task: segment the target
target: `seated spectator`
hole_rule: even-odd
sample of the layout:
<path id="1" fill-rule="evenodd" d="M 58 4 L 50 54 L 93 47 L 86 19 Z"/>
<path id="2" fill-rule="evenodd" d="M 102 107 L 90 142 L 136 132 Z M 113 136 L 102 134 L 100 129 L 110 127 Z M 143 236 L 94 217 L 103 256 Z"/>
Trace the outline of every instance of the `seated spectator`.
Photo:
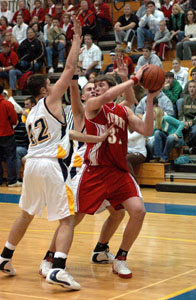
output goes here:
<path id="1" fill-rule="evenodd" d="M 132 51 L 132 47 L 135 35 L 135 32 L 137 28 L 139 20 L 137 16 L 131 12 L 131 6 L 128 4 L 127 3 L 124 7 L 124 14 L 119 17 L 116 24 L 114 26 L 114 31 L 116 44 L 117 43 L 123 44 L 121 43 L 124 42 L 127 44 L 126 51 L 128 53 Z"/>
<path id="2" fill-rule="evenodd" d="M 168 114 L 169 115 L 173 116 L 174 112 L 173 110 L 173 106 L 171 100 L 161 91 L 159 95 L 157 97 L 158 102 L 158 106 L 162 108 L 164 112 Z M 147 95 L 140 100 L 140 101 L 135 110 L 135 114 L 142 119 L 143 116 L 146 110 L 146 103 Z"/>
<path id="3" fill-rule="evenodd" d="M 9 32 L 7 31 L 12 32 L 12 28 L 9 24 L 7 18 L 4 16 L 3 15 L 0 19 L 0 25 L 4 26 L 5 27 L 5 31 L 7 32 Z"/>
<path id="4" fill-rule="evenodd" d="M 139 22 L 139 26 L 137 29 L 137 47 L 140 52 L 143 48 L 145 43 L 145 40 L 151 41 L 152 42 L 154 40 L 155 34 L 158 29 L 158 25 L 161 20 L 164 20 L 164 16 L 162 12 L 156 9 L 155 4 L 153 1 L 149 1 L 147 4 L 147 10 L 145 15 L 141 18 Z M 148 26 L 148 30 L 147 28 Z"/>
<path id="5" fill-rule="evenodd" d="M 169 50 L 170 48 L 169 42 L 170 40 L 170 33 L 166 26 L 166 23 L 163 19 L 159 24 L 159 29 L 155 34 L 154 42 L 152 48 L 152 49 L 156 51 L 156 53 L 163 62 L 165 59 L 165 52 Z"/>
<path id="6" fill-rule="evenodd" d="M 3 92 L 3 88 L 4 87 L 0 86 L 0 185 L 2 185 L 3 181 L 3 176 L 2 161 L 6 162 L 7 173 L 8 177 L 8 187 L 14 187 L 21 186 L 21 183 L 17 182 L 16 164 L 16 146 L 14 137 L 14 133 L 13 126 L 16 125 L 17 121 L 17 115 L 14 109 L 14 108 L 13 104 L 6 100 L 4 98 L 2 94 Z"/>
<path id="7" fill-rule="evenodd" d="M 177 100 L 180 99 L 180 95 L 182 92 L 182 88 L 178 81 L 174 78 L 174 73 L 170 72 L 166 72 L 165 77 L 165 82 L 164 86 L 162 90 L 167 96 L 171 101 L 173 104 L 174 113 L 174 117 L 178 118 L 178 113 L 179 109 L 177 107 Z"/>
<path id="8" fill-rule="evenodd" d="M 22 115 L 21 119 L 23 123 L 27 123 L 26 122 L 27 117 L 31 110 L 36 104 L 36 101 L 34 97 L 30 96 L 31 97 L 27 97 L 24 102 L 24 105 L 25 109 L 22 113 Z"/>
<path id="9" fill-rule="evenodd" d="M 188 68 L 184 67 L 181 66 L 181 62 L 180 59 L 176 58 L 172 60 L 172 65 L 173 69 L 170 71 L 174 73 L 174 78 L 179 82 L 183 89 L 184 89 L 185 86 L 188 80 Z"/>
<path id="10" fill-rule="evenodd" d="M 135 68 L 135 71 L 139 70 L 140 67 L 147 64 L 152 64 L 162 67 L 162 63 L 160 59 L 157 55 L 152 52 L 152 50 L 151 46 L 144 46 L 143 49 L 143 55 L 139 57 L 137 64 Z"/>
<path id="11" fill-rule="evenodd" d="M 131 133 L 128 130 L 128 153 L 126 158 L 127 160 L 127 164 L 130 172 L 136 179 L 135 173 L 133 167 L 137 165 L 145 162 L 147 155 L 147 150 L 145 144 L 146 144 L 146 140 L 144 136 L 135 131 Z"/>
<path id="12" fill-rule="evenodd" d="M 190 148 L 190 154 L 196 147 L 196 82 L 194 81 L 190 81 L 188 85 L 188 89 L 189 95 L 185 95 L 181 107 L 179 114 L 179 120 L 181 120 L 184 124 L 184 130 L 187 135 L 188 133 L 188 139 L 187 144 Z"/>
<path id="13" fill-rule="evenodd" d="M 0 25 L 0 53 L 2 50 L 2 46 L 1 48 L 2 42 L 3 42 L 5 38 L 5 32 L 6 32 L 5 28 L 6 30 L 5 26 Z"/>
<path id="14" fill-rule="evenodd" d="M 10 32 L 6 32 L 5 35 L 4 40 L 7 42 L 9 42 L 11 50 L 15 51 L 17 54 L 17 50 L 19 46 L 19 44 L 16 40 L 12 33 Z"/>
<path id="15" fill-rule="evenodd" d="M 12 33 L 18 43 L 21 44 L 23 40 L 25 40 L 27 35 L 26 34 L 28 26 L 28 25 L 24 23 L 24 20 L 22 15 L 17 15 L 16 20 L 17 24 L 13 27 L 13 29 Z"/>
<path id="16" fill-rule="evenodd" d="M 31 14 L 31 18 L 34 18 L 32 17 L 36 16 L 38 17 L 38 21 L 41 27 L 42 26 L 44 25 L 45 16 L 45 12 L 43 8 L 42 9 L 42 4 L 41 0 L 35 0 L 34 3 L 35 7 L 32 12 Z"/>
<path id="17" fill-rule="evenodd" d="M 82 0 L 80 3 L 80 10 L 78 16 L 78 18 L 82 27 L 82 35 L 85 36 L 86 34 L 90 34 L 95 38 L 97 39 L 96 20 L 96 18 L 94 13 L 89 8 L 88 3 L 86 0 Z"/>
<path id="18" fill-rule="evenodd" d="M 3 96 L 5 100 L 7 100 L 12 103 L 17 114 L 21 114 L 23 113 L 23 109 L 15 100 L 12 96 L 9 96 L 8 91 L 4 89 L 3 92 Z"/>
<path id="19" fill-rule="evenodd" d="M 7 18 L 9 24 L 11 24 L 12 19 L 13 17 L 13 13 L 9 10 L 8 9 L 8 2 L 6 1 L 1 1 L 0 17 L 4 16 L 5 17 Z"/>
<path id="20" fill-rule="evenodd" d="M 14 14 L 13 19 L 12 17 L 12 22 L 14 25 L 17 24 L 17 17 L 18 15 L 22 15 L 23 17 L 24 23 L 29 24 L 31 19 L 31 15 L 29 10 L 25 7 L 25 1 L 23 0 L 19 0 L 18 3 L 18 9 Z"/>
<path id="21" fill-rule="evenodd" d="M 53 20 L 51 15 L 47 14 L 45 16 L 45 24 L 43 28 L 44 37 L 45 45 L 46 46 L 48 46 L 48 39 L 47 34 L 48 36 L 48 30 L 53 27 Z"/>
<path id="22" fill-rule="evenodd" d="M 168 28 L 171 33 L 171 35 L 170 39 L 175 41 L 176 42 L 180 42 L 182 39 L 184 35 L 185 21 L 185 15 L 183 11 L 178 4 L 174 4 L 172 8 L 172 14 L 169 20 L 169 23 Z"/>
<path id="23" fill-rule="evenodd" d="M 147 6 L 147 5 L 149 1 L 150 0 L 143 0 L 143 4 L 141 5 L 136 13 L 136 17 L 137 16 L 139 20 L 146 14 Z"/>
<path id="24" fill-rule="evenodd" d="M 112 19 L 110 13 L 109 5 L 102 0 L 95 0 L 93 4 L 90 7 L 90 11 L 91 9 L 94 13 L 96 17 L 96 25 L 97 29 L 98 39 L 100 39 L 104 33 L 106 31 L 112 27 Z"/>
<path id="25" fill-rule="evenodd" d="M 116 55 L 115 50 L 113 51 L 114 50 L 110 51 L 110 56 L 112 63 L 108 65 L 107 66 L 105 70 L 102 72 L 105 74 L 113 74 L 114 64 L 115 57 Z"/>
<path id="26" fill-rule="evenodd" d="M 55 15 L 56 11 L 55 2 L 55 0 L 47 0 L 47 4 L 45 8 L 44 7 L 45 11 L 45 14 L 50 14 L 51 16 Z"/>
<path id="27" fill-rule="evenodd" d="M 177 43 L 176 48 L 176 56 L 180 59 L 186 60 L 190 60 L 192 56 L 192 51 L 195 51 L 196 47 L 196 13 L 194 10 L 190 9 L 189 9 L 186 14 L 186 15 L 185 36 L 181 42 Z"/>
<path id="28" fill-rule="evenodd" d="M 54 18 L 53 21 L 53 26 L 48 31 L 48 46 L 46 47 L 47 57 L 47 63 L 49 68 L 48 72 L 51 73 L 55 72 L 54 71 L 53 64 L 53 56 L 56 55 L 57 55 L 58 59 L 58 63 L 57 67 L 59 68 L 63 68 L 64 57 L 65 53 L 65 47 L 66 43 L 65 38 L 65 33 L 64 33 L 62 28 L 60 28 L 60 23 L 58 18 Z"/>
<path id="29" fill-rule="evenodd" d="M 20 176 L 20 170 L 22 159 L 27 153 L 27 151 L 29 143 L 28 137 L 25 124 L 21 121 L 21 115 L 18 115 L 18 119 L 17 124 L 14 129 L 14 134 L 16 145 L 16 166 L 17 178 L 18 180 L 21 179 Z"/>
<path id="30" fill-rule="evenodd" d="M 73 23 L 71 21 L 71 16 L 68 14 L 64 14 L 63 17 L 63 24 L 62 28 L 64 33 L 65 33 L 66 43 L 66 55 L 68 55 L 71 45 L 71 40 L 72 42 L 74 32 L 73 29 Z"/>
<path id="31" fill-rule="evenodd" d="M 186 96 L 184 95 L 189 95 L 188 88 L 189 82 L 192 81 L 196 82 L 196 67 L 192 69 L 191 72 L 191 77 L 192 79 L 187 82 L 183 90 L 183 95 Z"/>
<path id="32" fill-rule="evenodd" d="M 65 12 L 63 9 L 62 3 L 58 2 L 57 2 L 55 6 L 55 13 L 53 14 L 52 15 L 53 20 L 54 18 L 59 20 L 60 26 L 62 26 L 63 22 L 63 16 Z"/>
<path id="33" fill-rule="evenodd" d="M 5 41 L 3 41 L 2 46 L 2 53 L 0 53 L 0 62 L 1 66 L 0 69 L 0 78 L 4 78 L 10 81 L 9 82 L 10 89 L 15 90 L 16 90 L 16 81 L 18 76 L 19 78 L 22 74 L 22 72 L 16 68 L 19 62 L 19 59 L 17 53 L 11 50 L 11 48 L 9 42 Z"/>
<path id="34" fill-rule="evenodd" d="M 34 15 L 31 20 L 30 23 L 30 25 L 34 23 L 39 24 L 39 17 L 36 15 Z"/>
<path id="35" fill-rule="evenodd" d="M 187 79 L 192 80 L 192 74 L 191 76 L 192 71 L 196 66 L 196 55 L 193 55 L 191 58 L 192 63 L 193 67 L 190 68 L 188 72 L 189 74 L 189 78 Z"/>
<path id="36" fill-rule="evenodd" d="M 71 4 L 71 0 L 63 0 L 63 6 L 64 14 L 70 15 L 70 16 L 74 14 L 75 13 L 75 9 L 72 3 Z"/>
<path id="37" fill-rule="evenodd" d="M 84 72 L 84 75 L 87 76 L 92 72 L 94 71 L 97 73 L 99 73 L 101 69 L 101 60 L 102 54 L 101 50 L 98 46 L 93 43 L 92 37 L 90 34 L 86 34 L 84 37 L 84 42 L 85 46 L 81 49 L 82 51 L 82 52 L 79 56 L 79 65 L 83 68 Z"/>
<path id="38" fill-rule="evenodd" d="M 115 54 L 114 67 L 113 65 L 114 73 L 117 66 L 117 59 L 119 59 L 123 60 L 123 62 L 127 65 L 128 69 L 128 76 L 132 75 L 134 72 L 134 65 L 132 59 L 126 55 L 125 56 L 125 51 L 123 47 L 121 46 L 117 46 L 115 49 Z"/>
<path id="39" fill-rule="evenodd" d="M 169 21 L 172 14 L 172 7 L 173 5 L 171 1 L 169 0 L 165 0 L 163 1 L 164 3 L 161 7 L 161 11 L 163 12 L 167 26 L 169 25 Z"/>
<path id="40" fill-rule="evenodd" d="M 27 30 L 27 39 L 24 40 L 19 46 L 18 51 L 18 55 L 20 59 L 20 68 L 25 72 L 30 71 L 34 72 L 38 72 L 43 64 L 44 56 L 44 47 L 42 42 L 37 38 L 36 39 L 36 34 L 33 28 L 29 27 Z"/>
<path id="41" fill-rule="evenodd" d="M 164 115 L 164 111 L 159 107 L 154 107 L 155 122 L 154 135 L 154 143 L 153 160 L 150 160 L 150 162 L 158 162 L 165 163 L 169 161 L 169 155 L 172 149 L 174 148 L 178 148 L 182 147 L 185 143 L 183 137 L 182 131 L 184 127 L 184 124 L 178 120 L 172 117 L 173 116 Z"/>
<path id="42" fill-rule="evenodd" d="M 45 45 L 44 35 L 42 31 L 41 30 L 40 25 L 37 23 L 32 23 L 29 27 L 33 29 L 36 35 L 36 39 L 37 38 Z"/>

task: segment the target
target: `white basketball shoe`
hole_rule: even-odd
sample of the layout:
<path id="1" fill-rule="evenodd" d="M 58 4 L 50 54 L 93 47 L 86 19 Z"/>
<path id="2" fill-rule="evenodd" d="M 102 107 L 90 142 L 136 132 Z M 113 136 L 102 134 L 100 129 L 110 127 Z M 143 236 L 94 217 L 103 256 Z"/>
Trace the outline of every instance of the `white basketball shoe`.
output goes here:
<path id="1" fill-rule="evenodd" d="M 113 264 L 113 273 L 118 274 L 119 276 L 119 277 L 127 279 L 125 278 L 131 278 L 132 276 L 132 272 L 128 267 L 126 261 L 127 260 L 123 257 L 118 257 L 121 259 L 114 259 Z"/>
<path id="2" fill-rule="evenodd" d="M 46 259 L 45 259 L 43 260 L 42 261 L 40 265 L 39 272 L 40 276 L 41 274 L 44 278 L 48 275 L 47 274 L 52 267 L 53 263 L 53 262 Z"/>
<path id="3" fill-rule="evenodd" d="M 16 270 L 13 268 L 11 259 L 8 259 L 0 257 L 0 271 L 1 271 L 6 274 L 10 276 L 15 276 L 16 274 Z"/>
<path id="4" fill-rule="evenodd" d="M 106 250 L 98 252 L 93 252 L 91 257 L 91 261 L 92 263 L 103 264 L 109 264 L 113 263 L 114 259 L 114 255 L 109 251 L 109 248 L 106 249 Z"/>
<path id="5" fill-rule="evenodd" d="M 56 285 L 59 285 L 65 288 L 71 289 L 74 290 L 80 290 L 81 287 L 79 283 L 74 280 L 73 278 L 66 270 L 58 268 L 54 268 L 56 269 L 50 269 L 46 277 L 46 281 L 49 283 Z"/>

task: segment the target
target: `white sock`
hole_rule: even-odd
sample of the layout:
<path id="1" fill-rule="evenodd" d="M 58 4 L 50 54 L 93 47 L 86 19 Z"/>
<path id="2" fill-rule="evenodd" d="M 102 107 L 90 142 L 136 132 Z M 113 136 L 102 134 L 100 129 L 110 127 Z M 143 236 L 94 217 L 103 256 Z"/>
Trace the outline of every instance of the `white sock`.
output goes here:
<path id="1" fill-rule="evenodd" d="M 5 247 L 9 249 L 10 250 L 15 250 L 16 246 L 13 245 L 7 241 L 5 244 Z"/>
<path id="2" fill-rule="evenodd" d="M 66 254 L 62 252 L 55 252 L 54 257 L 55 258 L 61 258 L 66 259 L 67 258 L 67 254 Z"/>
<path id="3" fill-rule="evenodd" d="M 128 42 L 127 45 L 127 47 L 132 48 L 132 46 L 131 42 Z"/>

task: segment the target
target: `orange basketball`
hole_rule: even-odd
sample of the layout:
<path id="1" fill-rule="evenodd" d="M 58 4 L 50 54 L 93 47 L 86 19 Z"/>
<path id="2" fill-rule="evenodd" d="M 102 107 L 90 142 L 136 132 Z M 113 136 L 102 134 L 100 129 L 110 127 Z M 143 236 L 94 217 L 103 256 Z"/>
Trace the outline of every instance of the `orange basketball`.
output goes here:
<path id="1" fill-rule="evenodd" d="M 161 89 L 165 81 L 165 74 L 164 70 L 160 67 L 152 64 L 150 64 L 148 69 L 146 69 L 143 73 L 142 77 L 140 81 L 143 87 L 151 92 L 157 91 L 157 90 Z"/>

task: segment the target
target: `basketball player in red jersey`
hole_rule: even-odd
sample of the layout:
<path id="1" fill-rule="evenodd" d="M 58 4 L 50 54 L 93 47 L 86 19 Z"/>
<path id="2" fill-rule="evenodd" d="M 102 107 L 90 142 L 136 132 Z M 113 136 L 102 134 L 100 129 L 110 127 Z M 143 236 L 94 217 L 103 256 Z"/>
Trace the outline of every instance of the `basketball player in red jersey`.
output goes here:
<path id="1" fill-rule="evenodd" d="M 153 128 L 153 99 L 160 92 L 149 93 L 147 97 L 146 114 L 145 121 L 140 120 L 128 107 L 121 105 L 116 105 L 113 101 L 117 96 L 126 91 L 140 80 L 143 72 L 147 66 L 144 66 L 137 72 L 135 77 L 119 85 L 111 87 L 111 81 L 109 75 L 100 75 L 96 77 L 95 86 L 96 97 L 92 97 L 87 101 L 85 109 L 85 123 L 87 134 L 99 135 L 108 127 L 113 124 L 112 132 L 105 142 L 96 144 L 87 144 L 87 149 L 85 155 L 85 167 L 79 185 L 77 198 L 79 213 L 93 214 L 106 198 L 114 208 L 124 207 L 130 216 L 124 232 L 122 242 L 113 262 L 113 272 L 124 278 L 128 278 L 132 277 L 132 273 L 126 263 L 127 254 L 138 235 L 141 229 L 145 215 L 145 209 L 141 193 L 139 187 L 129 172 L 126 161 L 127 147 L 127 126 L 145 136 L 152 134 Z"/>

